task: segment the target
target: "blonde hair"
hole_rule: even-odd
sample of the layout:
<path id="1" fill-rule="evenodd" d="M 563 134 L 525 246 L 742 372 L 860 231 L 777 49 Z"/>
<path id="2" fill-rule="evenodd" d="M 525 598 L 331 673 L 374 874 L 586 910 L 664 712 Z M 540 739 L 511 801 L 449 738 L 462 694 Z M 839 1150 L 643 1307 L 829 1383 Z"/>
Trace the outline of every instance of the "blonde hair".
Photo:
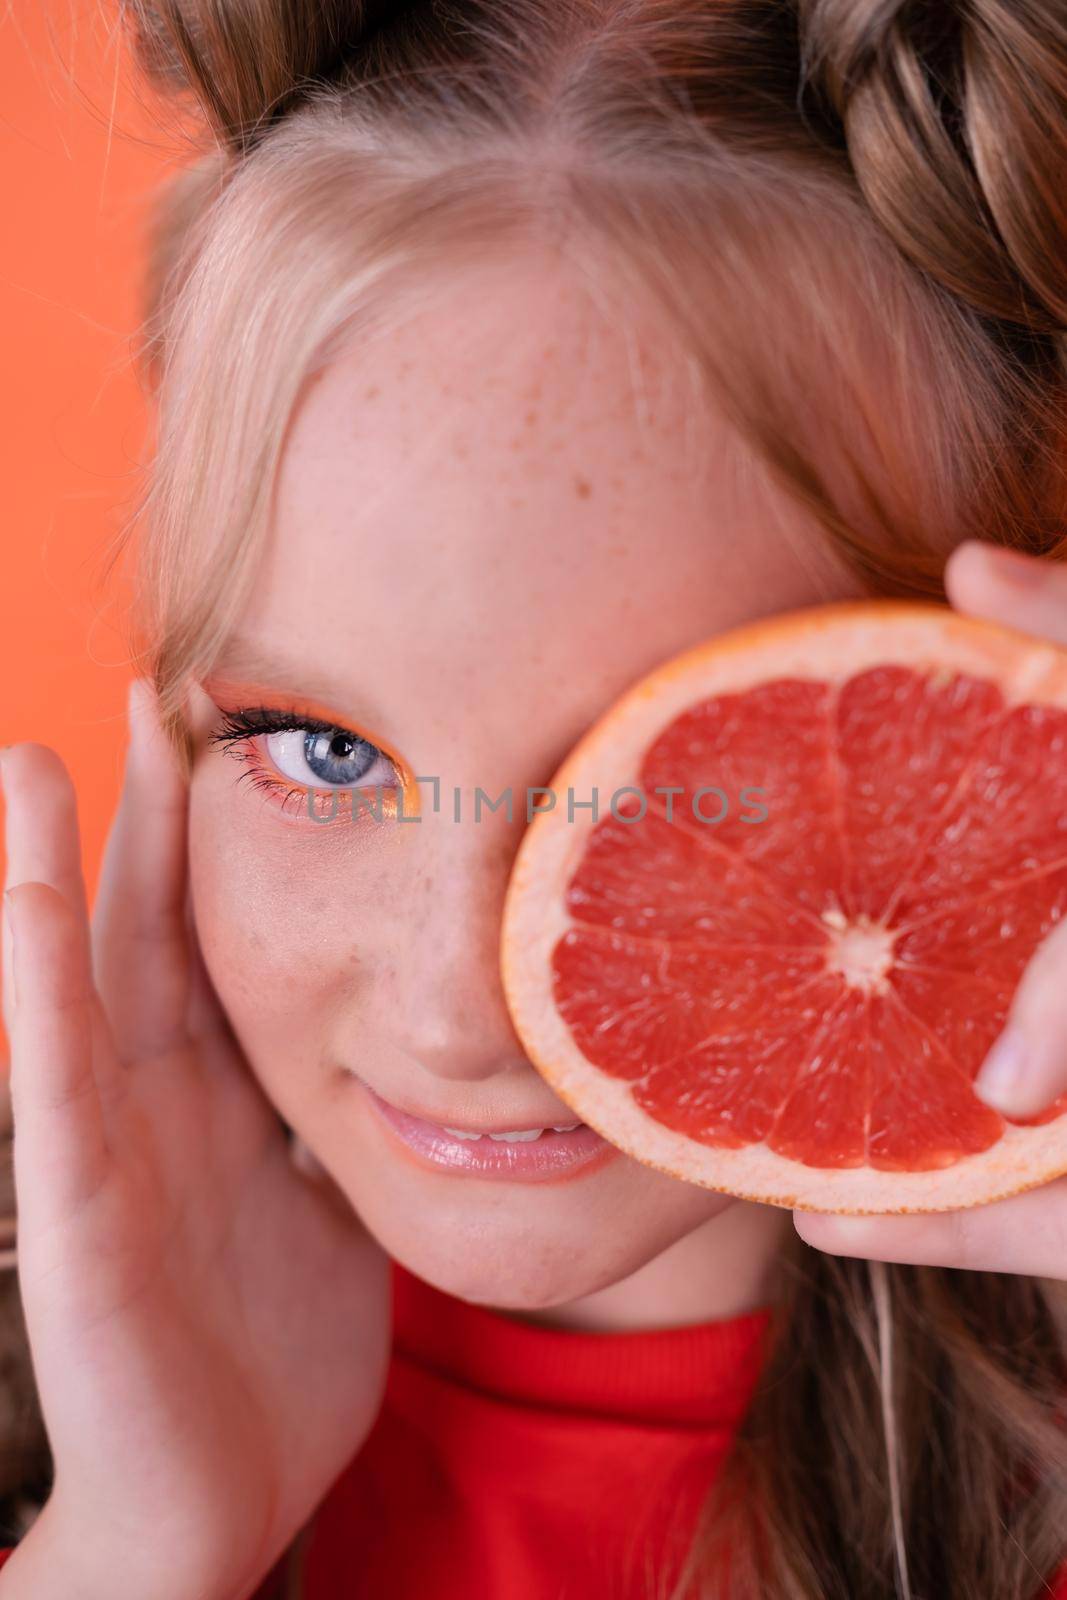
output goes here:
<path id="1" fill-rule="evenodd" d="M 492 0 L 363 5 L 335 0 L 144 0 L 130 4 L 144 64 L 161 84 L 195 97 L 217 145 L 169 197 L 157 226 L 144 357 L 159 386 L 158 450 L 141 511 L 136 617 L 169 732 L 187 760 L 183 683 L 210 665 L 254 578 L 287 425 L 307 377 L 458 263 L 526 249 L 556 252 L 602 292 L 655 303 L 763 474 L 794 497 L 871 594 L 940 596 L 944 557 L 966 535 L 1058 556 L 1064 551 L 1064 345 L 1067 224 L 1060 185 L 1067 134 L 1067 29 L 1057 0 L 974 0 L 965 8 L 869 0 Z M 813 1252 L 794 1238 L 783 1258 L 785 1286 L 760 1382 L 672 1592 L 714 1593 L 728 1549 L 732 1600 L 809 1600 L 893 1594 L 1026 1600 L 1067 1553 L 1067 1442 L 1056 1416 L 1067 1377 L 1064 1286 L 1020 1276 L 875 1264 Z"/>

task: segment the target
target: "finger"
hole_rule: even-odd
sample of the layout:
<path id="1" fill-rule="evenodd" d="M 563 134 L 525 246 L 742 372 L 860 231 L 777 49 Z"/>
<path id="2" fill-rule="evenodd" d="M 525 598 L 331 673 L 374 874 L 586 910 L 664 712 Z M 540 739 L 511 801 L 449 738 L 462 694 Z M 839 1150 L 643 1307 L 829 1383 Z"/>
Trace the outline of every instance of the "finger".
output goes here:
<path id="1" fill-rule="evenodd" d="M 187 1010 L 187 1032 L 200 1072 L 215 1097 L 215 1115 L 220 1129 L 225 1126 L 226 1105 L 232 1105 L 240 1127 L 247 1131 L 250 1117 L 256 1118 L 266 1140 L 282 1144 L 278 1114 L 250 1067 L 206 967 L 195 927 L 190 883 L 186 893 L 186 922 L 189 950 L 189 994 Z"/>
<path id="2" fill-rule="evenodd" d="M 83 916 L 87 914 L 87 896 L 85 887 L 75 785 L 65 764 L 53 748 L 30 740 L 11 745 L 3 752 L 2 769 L 6 816 L 6 852 L 5 889 L 29 880 L 51 884 Z"/>
<path id="3" fill-rule="evenodd" d="M 13 1124 L 13 1115 L 11 1107 L 10 1082 L 10 1055 L 0 1065 L 0 1141 L 10 1136 Z"/>
<path id="4" fill-rule="evenodd" d="M 1030 958 L 1013 997 L 1006 1026 L 988 1054 L 973 1084 L 975 1092 L 987 1103 L 1008 1116 L 1025 1117 L 1037 1113 L 1067 1091 L 1067 921 L 1058 922 Z"/>
<path id="5" fill-rule="evenodd" d="M 189 1034 L 199 1040 L 211 1039 L 224 1043 L 228 1049 L 236 1045 L 235 1035 L 207 969 L 196 930 L 191 886 L 187 886 L 184 914 L 189 954 L 189 986 L 187 1010 Z"/>
<path id="6" fill-rule="evenodd" d="M 798 1211 L 793 1212 L 795 1230 L 810 1246 L 830 1253 L 893 1262 L 1067 1278 L 1067 1178 L 1059 1178 L 1007 1199 L 964 1209 L 910 1216 L 844 1216 Z"/>
<path id="7" fill-rule="evenodd" d="M 92 981 L 88 922 L 50 883 L 24 882 L 5 893 L 5 912 L 10 924 L 12 953 L 11 1092 L 15 1131 L 14 1150 L 19 1216 L 32 1230 L 63 1218 L 96 1192 L 108 1174 L 109 1158 L 103 1111 L 93 1061 L 94 1041 L 100 1035 L 99 1003 Z"/>
<path id="8" fill-rule="evenodd" d="M 1067 563 L 1007 550 L 982 541 L 966 540 L 954 549 L 945 566 L 944 581 L 949 603 L 963 612 L 996 621 L 1062 645 L 1067 645 Z"/>
<path id="9" fill-rule="evenodd" d="M 990 1052 L 974 1084 L 975 1091 L 992 1106 L 1008 1115 L 1025 1116 L 1039 1112 L 1067 1089 L 1067 925 L 1057 925 L 1032 957 L 1015 995 L 1008 1024 Z M 947 597 L 959 609 L 996 620 L 1061 645 L 1067 645 L 1067 564 L 1000 548 L 981 541 L 966 540 L 952 552 L 944 571 Z"/>
<path id="10" fill-rule="evenodd" d="M 57 753 L 49 747 L 31 740 L 6 747 L 0 764 L 5 802 L 5 842 L 6 846 L 5 889 L 27 881 L 48 883 L 67 900 L 75 914 L 84 920 L 87 915 L 87 898 L 82 867 L 76 793 L 69 771 Z M 12 957 L 9 932 L 5 926 L 2 943 L 4 1027 L 10 1038 Z"/>
<path id="11" fill-rule="evenodd" d="M 9 1047 L 9 1058 L 5 1072 L 10 1073 L 10 1041 L 13 1024 L 13 966 L 9 918 L 5 911 L 0 918 L 0 985 L 2 989 L 0 996 L 4 1028 Z"/>
<path id="12" fill-rule="evenodd" d="M 126 1066 L 162 1054 L 186 1038 L 186 1008 L 189 978 L 184 903 L 186 868 L 187 788 L 158 719 L 156 694 L 148 679 L 135 679 L 129 686 L 127 707 L 129 734 L 122 791 L 107 838 L 92 918 L 93 956 L 97 987 L 112 1026 L 117 1052 Z"/>

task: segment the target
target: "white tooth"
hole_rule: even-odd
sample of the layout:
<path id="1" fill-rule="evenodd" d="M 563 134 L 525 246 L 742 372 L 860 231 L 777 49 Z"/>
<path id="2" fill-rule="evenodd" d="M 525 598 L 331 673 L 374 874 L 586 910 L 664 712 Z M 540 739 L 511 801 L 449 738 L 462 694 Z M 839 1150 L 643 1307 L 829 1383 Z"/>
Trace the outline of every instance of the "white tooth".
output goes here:
<path id="1" fill-rule="evenodd" d="M 476 1140 L 481 1138 L 483 1134 L 457 1128 L 453 1128 L 442 1125 L 445 1131 L 459 1138 L 470 1140 Z"/>
<path id="2" fill-rule="evenodd" d="M 579 1121 L 569 1125 L 553 1125 L 553 1131 L 571 1131 L 582 1125 Z"/>
<path id="3" fill-rule="evenodd" d="M 538 1138 L 544 1129 L 538 1128 L 530 1130 L 514 1130 L 496 1133 L 490 1132 L 488 1138 L 498 1141 L 530 1141 Z"/>

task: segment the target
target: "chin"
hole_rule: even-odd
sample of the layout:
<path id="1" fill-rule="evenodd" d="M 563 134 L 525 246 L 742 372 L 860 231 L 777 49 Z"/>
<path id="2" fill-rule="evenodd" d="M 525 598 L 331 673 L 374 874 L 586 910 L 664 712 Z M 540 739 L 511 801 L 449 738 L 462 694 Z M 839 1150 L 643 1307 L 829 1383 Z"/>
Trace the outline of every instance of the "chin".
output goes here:
<path id="1" fill-rule="evenodd" d="M 482 1261 L 472 1261 L 469 1254 L 457 1252 L 455 1256 L 424 1250 L 415 1245 L 410 1250 L 391 1248 L 390 1254 L 409 1272 L 455 1298 L 490 1309 L 518 1312 L 541 1310 L 573 1301 L 605 1285 L 597 1281 L 593 1264 L 574 1259 L 573 1252 L 562 1248 L 554 1261 L 549 1252 L 541 1262 L 517 1262 L 495 1258 L 491 1251 Z"/>

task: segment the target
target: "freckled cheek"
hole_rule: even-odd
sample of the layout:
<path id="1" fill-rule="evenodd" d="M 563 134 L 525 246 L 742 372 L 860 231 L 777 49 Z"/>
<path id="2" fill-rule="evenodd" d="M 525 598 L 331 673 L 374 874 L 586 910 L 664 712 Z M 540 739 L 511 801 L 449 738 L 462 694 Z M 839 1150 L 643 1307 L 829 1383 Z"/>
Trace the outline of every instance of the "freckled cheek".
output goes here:
<path id="1" fill-rule="evenodd" d="M 289 838 L 254 815 L 245 828 L 219 825 L 215 806 L 192 803 L 190 812 L 189 865 L 197 928 L 209 975 L 240 1039 L 263 1058 L 284 1046 L 287 1052 L 310 1050 L 331 1021 L 366 994 L 389 942 L 387 909 L 396 891 L 374 849 L 332 848 L 326 839 Z"/>

